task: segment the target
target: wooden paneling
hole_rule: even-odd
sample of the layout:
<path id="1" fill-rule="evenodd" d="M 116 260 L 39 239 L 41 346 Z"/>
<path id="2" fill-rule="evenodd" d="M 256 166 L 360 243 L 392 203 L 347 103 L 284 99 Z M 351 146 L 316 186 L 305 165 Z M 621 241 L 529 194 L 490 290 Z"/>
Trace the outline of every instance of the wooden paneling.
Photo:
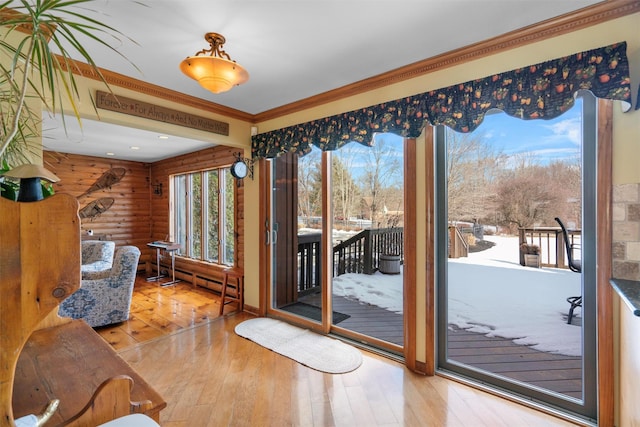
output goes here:
<path id="1" fill-rule="evenodd" d="M 170 238 L 169 204 L 170 186 L 169 179 L 170 175 L 230 165 L 235 159 L 234 153 L 238 152 L 238 148 L 222 147 L 211 148 L 150 164 L 121 160 L 48 152 L 43 153 L 46 167 L 61 179 L 54 186 L 56 192 L 70 194 L 78 199 L 80 208 L 99 198 L 110 197 L 115 200 L 113 205 L 105 212 L 94 218 L 82 219 L 82 234 L 86 234 L 88 230 L 93 230 L 94 234 L 105 235 L 106 239 L 115 241 L 117 245 L 135 245 L 141 250 L 140 266 L 155 266 L 155 251 L 147 247 L 147 243 L 153 240 L 164 240 Z M 176 261 L 176 278 L 219 291 L 220 273 L 221 267 L 178 257 Z M 237 236 L 235 265 L 244 268 L 244 186 L 234 186 L 236 193 L 236 226 Z M 107 188 L 83 195 L 103 174 L 113 168 L 125 168 L 125 175 L 119 182 Z M 154 194 L 151 184 L 162 184 L 162 194 Z M 167 259 L 161 263 L 167 265 Z"/>
<path id="2" fill-rule="evenodd" d="M 134 245 L 141 249 L 143 256 L 140 261 L 142 264 L 147 261 L 148 253 L 146 245 L 150 238 L 150 200 L 158 196 L 151 196 L 149 181 L 149 165 L 145 163 L 44 151 L 44 165 L 59 177 L 60 181 L 54 185 L 55 192 L 72 195 L 78 199 L 80 209 L 95 200 L 105 197 L 114 198 L 114 203 L 107 211 L 93 218 L 85 218 L 81 220 L 81 233 L 86 235 L 88 230 L 93 230 L 94 234 L 103 234 L 107 239 L 115 242 L 117 246 L 126 245 Z M 120 181 L 107 188 L 83 195 L 103 174 L 113 168 L 125 168 L 125 173 Z"/>

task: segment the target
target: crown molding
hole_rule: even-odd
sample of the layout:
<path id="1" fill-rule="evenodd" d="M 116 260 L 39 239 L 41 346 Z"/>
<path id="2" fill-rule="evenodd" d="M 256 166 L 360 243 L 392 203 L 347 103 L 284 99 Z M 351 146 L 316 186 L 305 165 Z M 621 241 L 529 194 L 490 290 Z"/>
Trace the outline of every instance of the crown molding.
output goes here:
<path id="1" fill-rule="evenodd" d="M 411 64 L 391 71 L 304 99 L 256 114 L 254 118 L 255 123 L 273 119 L 383 87 L 484 57 L 543 40 L 558 36 L 638 12 L 640 8 L 640 0 L 610 0 L 591 6 L 535 24 L 480 42 Z"/>
<path id="2" fill-rule="evenodd" d="M 480 42 L 430 58 L 366 79 L 310 97 L 256 114 L 251 114 L 165 88 L 101 68 L 97 68 L 101 75 L 95 73 L 92 67 L 82 62 L 74 62 L 74 73 L 86 77 L 106 82 L 110 86 L 125 88 L 136 92 L 232 118 L 255 123 L 273 119 L 363 93 L 477 59 L 561 35 L 635 13 L 640 12 L 640 0 L 608 0 L 589 7 L 544 21 Z"/>

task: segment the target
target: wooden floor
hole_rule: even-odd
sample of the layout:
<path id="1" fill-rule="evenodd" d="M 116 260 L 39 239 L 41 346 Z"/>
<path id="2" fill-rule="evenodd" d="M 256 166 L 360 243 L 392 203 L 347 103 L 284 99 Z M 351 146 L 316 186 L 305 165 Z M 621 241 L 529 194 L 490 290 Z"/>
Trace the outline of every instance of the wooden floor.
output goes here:
<path id="1" fill-rule="evenodd" d="M 569 426 L 574 424 L 438 376 L 426 377 L 409 372 L 402 364 L 363 350 L 363 365 L 353 372 L 338 375 L 326 374 L 305 367 L 236 335 L 233 330 L 237 323 L 253 317 L 247 313 L 229 314 L 218 318 L 218 294 L 185 283 L 163 288 L 140 277 L 136 282 L 130 321 L 98 329 L 98 333 L 164 397 L 168 405 L 161 413 L 161 425 L 165 427 L 194 426 L 488 426 Z M 233 313 L 230 306 L 224 313 Z"/>
<path id="2" fill-rule="evenodd" d="M 194 287 L 188 282 L 179 282 L 174 285 L 163 287 L 153 282 L 147 282 L 145 278 L 139 275 L 136 280 L 130 313 L 130 319 L 126 322 L 97 329 L 98 333 L 117 350 L 126 348 L 196 326 L 201 324 L 205 324 L 218 317 L 219 309 L 219 294 L 215 293 L 204 288 Z M 235 306 L 229 305 L 224 312 L 231 312 Z"/>
<path id="3" fill-rule="evenodd" d="M 98 330 L 117 350 L 167 401 L 168 406 L 161 414 L 161 425 L 165 427 L 194 426 L 484 426 L 569 426 L 574 424 L 438 376 L 426 377 L 411 373 L 401 363 L 363 351 L 363 365 L 351 373 L 335 375 L 322 373 L 305 367 L 236 335 L 233 330 L 236 324 L 253 316 L 245 313 L 227 315 L 218 319 L 218 295 L 186 284 L 165 288 L 141 280 L 137 281 L 131 321 Z"/>
<path id="4" fill-rule="evenodd" d="M 397 363 L 363 351 L 363 365 L 351 373 L 336 375 L 320 373 L 237 336 L 233 331 L 236 324 L 252 316 L 245 314 L 233 315 L 122 351 L 120 355 L 163 395 L 169 406 L 161 413 L 161 424 L 166 427 L 189 426 L 473 426 L 566 426 L 572 424 L 440 377 L 425 377 L 413 374 Z"/>

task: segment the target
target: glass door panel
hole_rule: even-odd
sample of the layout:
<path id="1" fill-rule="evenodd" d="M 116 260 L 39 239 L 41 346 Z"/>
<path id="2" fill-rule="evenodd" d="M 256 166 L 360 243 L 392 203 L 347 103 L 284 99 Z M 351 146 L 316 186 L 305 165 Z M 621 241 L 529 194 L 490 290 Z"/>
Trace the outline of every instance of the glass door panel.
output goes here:
<path id="1" fill-rule="evenodd" d="M 470 135 L 442 129 L 438 157 L 440 194 L 439 275 L 439 364 L 441 368 L 556 406 L 595 418 L 595 311 L 590 303 L 576 309 L 569 320 L 571 298 L 584 296 L 586 301 L 595 289 L 595 271 L 593 267 L 576 272 L 567 265 L 567 251 L 556 216 L 571 226 L 572 254 L 576 259 L 589 260 L 595 251 L 595 174 L 595 120 L 593 99 L 585 106 L 582 98 L 578 98 L 574 107 L 562 116 L 548 121 L 523 121 L 499 112 L 486 116 L 482 125 Z"/>
<path id="2" fill-rule="evenodd" d="M 353 142 L 328 155 L 315 148 L 304 157 L 288 154 L 272 160 L 272 212 L 269 235 L 272 257 L 272 276 L 271 307 L 278 315 L 295 321 L 295 316 L 308 320 L 330 326 L 332 332 L 393 351 L 399 351 L 403 344 L 403 232 L 404 201 L 403 164 L 403 138 L 390 134 L 379 134 L 372 148 Z M 322 271 L 322 245 L 327 245 L 331 267 Z M 323 242 L 323 226 L 329 221 L 333 225 L 330 238 Z M 331 177 L 323 176 L 323 157 L 327 175 L 331 169 Z M 323 208 L 331 216 L 323 218 Z M 323 284 L 323 277 L 333 278 Z M 328 291 L 330 300 L 322 298 Z"/>
<path id="3" fill-rule="evenodd" d="M 403 169 L 403 138 L 390 134 L 377 134 L 372 148 L 353 142 L 332 153 L 331 186 L 333 224 L 332 237 L 333 270 L 332 291 L 332 325 L 345 330 L 361 335 L 358 339 L 368 341 L 367 337 L 401 346 L 403 345 L 403 234 L 404 230 Z"/>
<path id="4" fill-rule="evenodd" d="M 279 310 L 317 322 L 322 322 L 321 253 L 322 225 L 322 180 L 320 164 L 321 158 L 321 151 L 314 147 L 313 151 L 301 158 L 296 154 L 287 154 L 272 160 L 272 220 L 270 238 L 272 249 L 272 307 Z"/>

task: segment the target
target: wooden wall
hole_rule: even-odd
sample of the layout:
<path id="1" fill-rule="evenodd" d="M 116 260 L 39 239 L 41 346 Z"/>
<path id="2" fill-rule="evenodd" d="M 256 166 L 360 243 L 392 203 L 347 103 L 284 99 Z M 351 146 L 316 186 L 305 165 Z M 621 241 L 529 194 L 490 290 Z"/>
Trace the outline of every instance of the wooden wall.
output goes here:
<path id="1" fill-rule="evenodd" d="M 150 191 L 149 178 L 150 164 L 106 158 L 93 157 L 45 151 L 43 160 L 46 167 L 59 177 L 60 181 L 54 184 L 55 193 L 66 193 L 78 198 L 80 209 L 95 200 L 102 198 L 114 198 L 114 203 L 108 210 L 95 217 L 81 219 L 81 234 L 86 235 L 88 230 L 93 230 L 94 235 L 105 235 L 106 239 L 115 241 L 116 246 L 127 245 L 135 245 L 142 250 L 141 262 L 146 262 L 149 252 L 146 244 L 151 240 L 150 209 L 152 196 Z M 113 168 L 124 168 L 125 173 L 121 180 L 109 187 L 84 195 L 100 178 L 103 174 Z"/>
<path id="2" fill-rule="evenodd" d="M 150 274 L 155 265 L 156 251 L 147 247 L 147 243 L 156 240 L 172 239 L 169 220 L 169 198 L 170 190 L 169 179 L 171 175 L 229 165 L 235 161 L 237 149 L 219 146 L 149 164 L 137 162 L 50 152 L 44 152 L 44 161 L 47 168 L 61 179 L 54 186 L 56 193 L 66 193 L 78 198 L 80 209 L 95 200 L 108 196 L 116 200 L 108 210 L 94 218 L 81 220 L 82 235 L 86 235 L 88 230 L 93 230 L 94 235 L 104 235 L 106 239 L 116 241 L 116 246 L 134 245 L 141 249 L 140 265 Z M 215 290 L 219 290 L 223 266 L 176 257 L 176 277 Z M 244 268 L 244 193 L 242 184 L 236 187 L 236 266 Z M 83 195 L 103 174 L 113 168 L 125 168 L 125 174 L 121 181 L 107 188 Z M 155 194 L 152 187 L 162 183 L 162 194 Z M 169 259 L 163 258 L 162 264 L 167 267 Z"/>

